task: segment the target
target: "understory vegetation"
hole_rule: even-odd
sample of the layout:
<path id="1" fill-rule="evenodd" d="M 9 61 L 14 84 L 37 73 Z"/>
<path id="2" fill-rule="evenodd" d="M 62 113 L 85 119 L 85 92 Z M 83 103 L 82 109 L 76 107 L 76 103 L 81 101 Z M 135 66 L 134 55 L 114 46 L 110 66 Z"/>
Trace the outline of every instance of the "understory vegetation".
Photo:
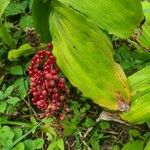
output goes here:
<path id="1" fill-rule="evenodd" d="M 115 26 L 112 22 L 110 30 L 105 24 L 99 25 L 85 10 L 84 15 L 78 15 L 82 8 L 78 9 L 78 5 L 74 7 L 74 3 L 66 4 L 60 4 L 54 1 L 52 6 L 50 6 L 50 0 L 0 0 L 0 150 L 97 150 L 150 150 L 150 66 L 150 35 L 150 15 L 144 15 L 137 12 L 137 21 L 137 25 L 133 25 L 133 29 L 122 31 L 120 26 L 120 31 L 114 30 Z M 114 72 L 119 76 L 121 71 L 111 69 L 115 63 L 117 62 L 125 73 L 127 79 L 133 83 L 132 75 L 143 69 L 147 68 L 147 76 L 144 85 L 140 84 L 142 95 L 149 94 L 140 109 L 134 102 L 135 109 L 132 110 L 132 103 L 129 97 L 134 94 L 129 94 L 128 86 L 124 80 L 119 81 Z M 120 90 L 117 95 L 121 100 L 116 102 L 111 94 L 116 88 Z M 146 12 L 150 12 L 150 2 L 144 1 L 146 4 Z M 139 118 L 131 113 L 138 114 L 138 112 L 130 112 L 129 109 L 132 111 L 141 111 Z M 139 95 L 134 95 L 134 101 L 138 100 Z M 50 16 L 49 14 L 53 5 L 54 10 Z M 98 65 L 103 65 L 104 67 L 98 69 Z M 68 0 L 57 0 L 64 3 Z M 103 52 L 99 54 L 99 52 L 94 49 L 98 49 Z M 96 71 L 104 71 L 99 75 Z M 82 46 L 78 40 L 83 40 Z M 134 28 L 134 35 L 130 36 L 133 30 Z M 50 19 L 50 27 L 47 25 Z M 84 54 L 80 49 L 84 48 Z M 109 51 L 105 53 L 105 47 Z M 129 111 L 129 115 L 123 112 Z M 105 57 L 97 58 L 100 55 Z M 130 26 L 127 21 L 126 26 Z M 105 68 L 108 74 L 105 74 Z M 43 5 L 46 3 L 47 8 Z M 59 53 L 60 48 L 63 50 Z M 95 58 L 96 62 L 92 62 Z M 100 78 L 100 82 L 96 80 Z M 102 80 L 102 84 L 98 85 Z M 110 92 L 107 88 L 111 88 Z M 105 103 L 103 99 L 107 99 Z M 140 115 L 148 115 L 141 117 Z M 36 2 L 41 4 L 36 5 Z M 129 108 L 131 102 L 131 109 Z M 128 117 L 133 116 L 133 118 Z"/>

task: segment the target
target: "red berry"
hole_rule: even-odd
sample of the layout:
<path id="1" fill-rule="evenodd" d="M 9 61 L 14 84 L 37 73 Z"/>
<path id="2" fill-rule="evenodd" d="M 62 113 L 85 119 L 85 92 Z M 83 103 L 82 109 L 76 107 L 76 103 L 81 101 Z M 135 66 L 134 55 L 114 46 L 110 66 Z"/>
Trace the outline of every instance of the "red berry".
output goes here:
<path id="1" fill-rule="evenodd" d="M 52 79 L 52 77 L 51 73 L 48 73 L 45 75 L 46 79 Z"/>
<path id="2" fill-rule="evenodd" d="M 65 116 L 61 114 L 59 117 L 59 118 L 62 122 L 65 118 Z"/>
<path id="3" fill-rule="evenodd" d="M 59 83 L 58 86 L 60 89 L 64 89 L 65 87 L 66 86 L 62 83 Z"/>
<path id="4" fill-rule="evenodd" d="M 58 75 L 53 75 L 53 77 L 52 78 L 57 81 L 58 79 L 59 81 L 59 79 Z"/>
<path id="5" fill-rule="evenodd" d="M 65 83 L 65 78 L 60 78 L 59 82 L 61 83 Z"/>
<path id="6" fill-rule="evenodd" d="M 55 81 L 54 80 L 50 80 L 49 83 L 50 86 L 54 86 L 55 85 Z"/>
<path id="7" fill-rule="evenodd" d="M 55 70 L 51 70 L 51 74 L 53 75 L 57 75 L 57 72 Z"/>
<path id="8" fill-rule="evenodd" d="M 46 96 L 47 94 L 46 90 L 43 90 L 42 93 L 43 96 Z"/>
<path id="9" fill-rule="evenodd" d="M 53 44 L 52 43 L 48 43 L 47 47 L 50 49 L 53 49 Z"/>
<path id="10" fill-rule="evenodd" d="M 54 56 L 51 55 L 50 58 L 51 61 L 54 62 L 56 61 L 54 60 L 56 60 Z"/>
<path id="11" fill-rule="evenodd" d="M 58 93 L 58 88 L 54 88 L 53 91 L 54 93 Z"/>
<path id="12" fill-rule="evenodd" d="M 33 59 L 32 58 L 31 65 L 29 66 L 30 86 L 31 84 L 30 92 L 33 98 L 32 99 L 32 103 L 44 112 L 39 116 L 42 118 L 48 116 L 46 117 L 53 115 L 59 116 L 61 110 L 65 109 L 65 97 L 69 91 L 68 87 L 65 84 L 65 79 L 61 77 L 58 76 L 60 70 L 57 65 L 56 63 L 56 59 L 50 51 L 46 50 L 42 50 L 38 52 Z M 49 45 L 50 50 L 52 48 L 51 46 L 53 45 Z M 63 115 L 59 117 L 62 119 L 63 119 Z"/>
<path id="13" fill-rule="evenodd" d="M 36 78 L 34 77 L 32 77 L 30 78 L 31 82 L 35 82 L 36 80 Z"/>

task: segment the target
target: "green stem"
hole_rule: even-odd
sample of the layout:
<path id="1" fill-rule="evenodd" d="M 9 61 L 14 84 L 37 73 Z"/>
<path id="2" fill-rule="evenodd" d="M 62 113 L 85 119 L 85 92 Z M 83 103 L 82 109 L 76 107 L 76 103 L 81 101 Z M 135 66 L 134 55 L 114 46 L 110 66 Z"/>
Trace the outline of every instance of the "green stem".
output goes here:
<path id="1" fill-rule="evenodd" d="M 10 121 L 3 121 L 5 122 L 0 122 L 0 124 L 14 125 L 16 125 L 30 128 L 33 126 L 29 123 L 22 122 Z"/>
<path id="2" fill-rule="evenodd" d="M 20 142 L 26 137 L 39 127 L 41 124 L 40 122 L 39 124 L 35 126 L 30 130 L 22 136 L 12 143 L 9 148 L 11 150 L 14 146 Z"/>

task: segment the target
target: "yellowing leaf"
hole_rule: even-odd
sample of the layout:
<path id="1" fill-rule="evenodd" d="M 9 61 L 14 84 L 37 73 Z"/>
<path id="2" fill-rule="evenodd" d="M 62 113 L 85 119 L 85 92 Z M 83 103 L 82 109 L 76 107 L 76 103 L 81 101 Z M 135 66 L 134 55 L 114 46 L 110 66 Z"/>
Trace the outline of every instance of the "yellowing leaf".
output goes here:
<path id="1" fill-rule="evenodd" d="M 126 78 L 123 71 L 119 65 L 114 62 L 112 54 L 112 46 L 109 40 L 103 32 L 99 28 L 83 15 L 72 9 L 60 3 L 53 3 L 54 7 L 52 13 L 50 17 L 50 30 L 52 34 L 52 37 L 54 45 L 54 53 L 57 58 L 57 62 L 60 67 L 72 84 L 82 91 L 84 95 L 92 99 L 96 103 L 103 107 L 107 108 L 111 110 L 118 110 L 123 111 L 127 109 L 130 99 L 130 95 Z"/>

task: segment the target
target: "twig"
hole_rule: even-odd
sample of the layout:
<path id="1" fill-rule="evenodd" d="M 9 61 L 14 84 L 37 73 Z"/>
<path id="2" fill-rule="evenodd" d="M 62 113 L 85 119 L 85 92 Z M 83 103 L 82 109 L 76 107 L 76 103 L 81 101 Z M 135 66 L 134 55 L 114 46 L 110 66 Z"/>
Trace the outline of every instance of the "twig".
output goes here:
<path id="1" fill-rule="evenodd" d="M 87 129 L 87 130 L 83 136 L 83 138 L 86 138 L 91 131 L 92 131 L 94 127 L 91 127 Z M 98 118 L 96 120 L 97 124 L 101 119 L 101 113 Z"/>
<path id="2" fill-rule="evenodd" d="M 125 125 L 130 126 L 130 124 L 128 124 L 128 123 L 123 121 L 119 118 L 117 114 L 113 114 L 108 112 L 103 111 L 100 115 L 99 118 L 100 120 L 111 121 L 120 123 Z"/>
<path id="3" fill-rule="evenodd" d="M 88 150 L 92 150 L 88 145 L 83 139 L 83 137 L 80 131 L 78 131 L 79 133 L 80 139 L 82 143 L 86 146 Z"/>
<path id="4" fill-rule="evenodd" d="M 75 141 L 70 145 L 68 141 L 65 141 L 66 146 L 67 144 L 67 149 L 70 150 L 72 150 L 72 147 L 75 145 L 76 141 Z"/>
<path id="5" fill-rule="evenodd" d="M 101 112 L 99 116 L 96 120 L 96 124 L 97 123 L 101 120 L 110 121 L 112 121 L 127 125 L 128 126 L 129 126 L 131 125 L 119 119 L 116 115 L 115 113 L 114 115 L 104 111 L 102 112 Z M 83 136 L 83 138 L 86 138 L 93 129 L 95 127 L 90 127 L 90 129 L 89 127 Z"/>
<path id="6" fill-rule="evenodd" d="M 38 117 L 38 115 L 37 114 L 28 102 L 29 101 L 24 100 L 24 101 L 29 108 L 31 112 L 31 109 L 32 111 L 36 117 L 37 119 Z M 31 114 L 32 114 L 33 113 L 31 113 Z"/>

